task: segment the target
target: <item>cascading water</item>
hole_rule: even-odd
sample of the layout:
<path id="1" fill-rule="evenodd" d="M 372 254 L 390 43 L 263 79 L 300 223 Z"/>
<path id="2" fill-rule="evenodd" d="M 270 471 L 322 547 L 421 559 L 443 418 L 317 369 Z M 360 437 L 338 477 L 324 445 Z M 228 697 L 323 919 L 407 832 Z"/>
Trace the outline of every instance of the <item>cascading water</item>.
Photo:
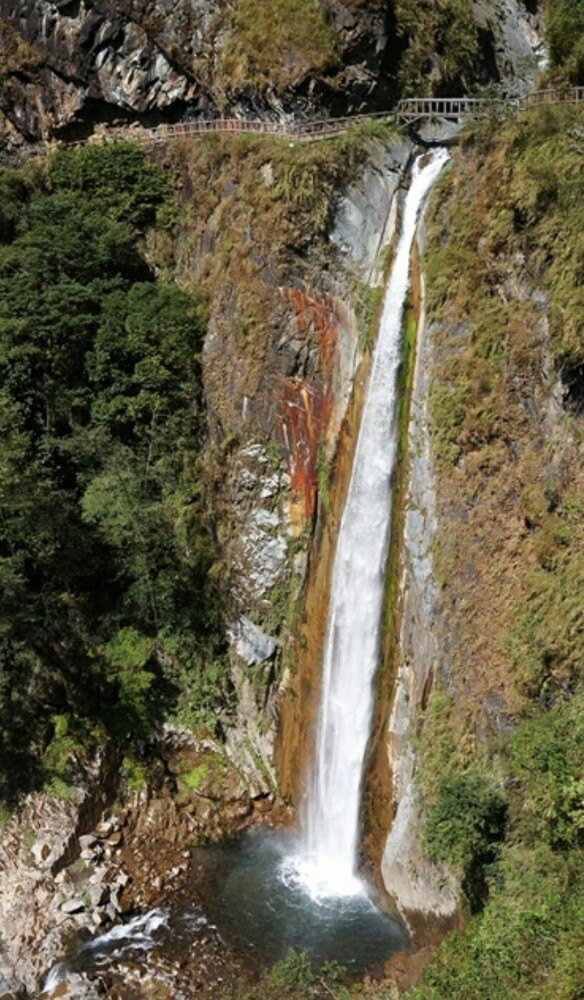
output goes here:
<path id="1" fill-rule="evenodd" d="M 374 696 L 373 681 L 379 658 L 380 625 L 391 516 L 391 480 L 397 449 L 396 413 L 397 375 L 403 314 L 409 283 L 411 250 L 421 206 L 449 156 L 443 149 L 417 160 L 405 204 L 401 234 L 384 301 L 382 317 L 373 360 L 347 499 L 340 527 L 332 577 L 314 770 L 303 824 L 301 853 L 295 862 L 299 879 L 313 898 L 349 896 L 366 892 L 356 873 L 362 769 L 371 727 Z"/>

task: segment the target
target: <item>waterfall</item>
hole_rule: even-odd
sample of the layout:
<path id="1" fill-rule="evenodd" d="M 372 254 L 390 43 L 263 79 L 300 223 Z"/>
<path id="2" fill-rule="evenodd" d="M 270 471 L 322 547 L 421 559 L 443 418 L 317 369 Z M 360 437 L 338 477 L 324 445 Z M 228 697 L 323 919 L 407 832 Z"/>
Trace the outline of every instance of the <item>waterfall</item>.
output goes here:
<path id="1" fill-rule="evenodd" d="M 404 208 L 403 221 L 397 251 L 385 295 L 379 332 L 373 358 L 347 499 L 340 526 L 332 576 L 314 767 L 302 826 L 300 855 L 294 860 L 298 879 L 313 898 L 352 896 L 367 892 L 357 873 L 360 801 L 363 765 L 371 728 L 374 697 L 373 682 L 379 659 L 380 628 L 391 517 L 391 481 L 397 449 L 396 406 L 397 378 L 404 307 L 409 285 L 411 250 L 420 211 L 426 196 L 449 156 L 442 148 L 416 161 Z"/>

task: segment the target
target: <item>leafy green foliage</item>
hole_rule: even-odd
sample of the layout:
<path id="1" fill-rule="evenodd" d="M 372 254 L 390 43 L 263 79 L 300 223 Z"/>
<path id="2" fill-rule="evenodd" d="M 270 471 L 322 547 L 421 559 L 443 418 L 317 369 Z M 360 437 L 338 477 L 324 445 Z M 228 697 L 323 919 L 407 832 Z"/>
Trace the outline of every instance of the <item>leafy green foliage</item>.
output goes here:
<path id="1" fill-rule="evenodd" d="M 532 848 L 544 842 L 557 851 L 584 844 L 584 696 L 580 693 L 567 702 L 554 705 L 549 711 L 537 714 L 524 721 L 512 735 L 505 748 L 504 764 L 510 790 L 511 814 L 515 836 Z"/>
<path id="2" fill-rule="evenodd" d="M 170 189 L 170 180 L 153 165 L 147 164 L 139 148 L 128 143 L 116 143 L 103 146 L 86 145 L 76 149 L 63 149 L 58 151 L 50 161 L 48 171 L 48 182 L 50 189 L 82 193 L 93 206 L 97 205 L 111 217 L 123 221 L 132 228 L 142 228 L 153 221 L 157 211 L 162 207 Z"/>
<path id="3" fill-rule="evenodd" d="M 52 735 L 44 750 L 42 757 L 42 767 L 45 792 L 67 798 L 71 791 L 70 783 L 76 766 L 83 762 L 90 752 L 95 749 L 100 736 L 98 729 L 89 725 L 85 720 L 75 719 L 67 714 L 52 716 Z"/>
<path id="4" fill-rule="evenodd" d="M 399 71 L 400 84 L 404 96 L 431 94 L 433 85 L 432 72 L 436 54 L 442 62 L 443 82 L 452 91 L 461 88 L 468 89 L 468 80 L 473 79 L 473 71 L 478 53 L 478 26 L 471 5 L 465 0 L 396 0 L 395 11 L 399 35 L 405 40 L 406 44 Z"/>
<path id="5" fill-rule="evenodd" d="M 486 895 L 485 869 L 496 857 L 497 845 L 503 838 L 507 806 L 505 797 L 492 781 L 476 770 L 449 774 L 439 780 L 434 800 L 428 807 L 424 832 L 428 855 L 433 861 L 445 862 L 463 872 L 463 885 L 467 898 L 474 909 L 481 907 Z"/>
<path id="6" fill-rule="evenodd" d="M 122 771 L 125 780 L 126 786 L 130 792 L 139 793 L 146 783 L 147 777 L 147 773 L 145 767 L 138 761 L 128 756 L 123 759 Z"/>
<path id="7" fill-rule="evenodd" d="M 464 932 L 453 935 L 441 948 L 436 959 L 425 971 L 420 985 L 407 995 L 413 1000 L 507 1000 L 514 998 L 525 1000 L 579 1000 L 583 978 L 582 948 L 584 929 L 584 908 L 582 902 L 582 866 L 577 867 L 577 860 L 555 855 L 545 846 L 531 852 L 517 846 L 507 852 L 492 879 L 489 904 L 483 914 L 472 919 Z"/>
<path id="8" fill-rule="evenodd" d="M 500 838 L 505 811 L 505 800 L 500 791 L 477 772 L 447 775 L 439 784 L 435 801 L 428 812 L 425 834 L 429 857 L 436 861 L 446 861 L 466 870 L 478 857 L 489 853 L 494 842 Z"/>
<path id="9" fill-rule="evenodd" d="M 277 997 L 281 1000 L 287 998 L 301 1000 L 323 1000 L 331 997 L 335 1000 L 350 1000 L 354 992 L 342 984 L 346 974 L 346 969 L 336 961 L 325 962 L 318 969 L 312 962 L 309 955 L 291 948 L 283 959 L 278 962 L 253 986 L 245 985 L 234 991 L 229 989 L 223 993 L 223 1000 L 273 1000 Z"/>
<path id="10" fill-rule="evenodd" d="M 305 953 L 290 949 L 285 958 L 274 966 L 270 974 L 270 978 L 275 988 L 283 989 L 290 986 L 307 987 L 314 982 L 314 974 L 309 956 Z"/>
<path id="11" fill-rule="evenodd" d="M 584 6 L 580 0 L 548 0 L 547 7 L 547 15 L 546 32 L 552 66 L 562 71 L 569 81 L 577 85 L 584 85 Z"/>
<path id="12" fill-rule="evenodd" d="M 138 228 L 153 221 L 168 184 L 134 147 L 117 145 L 63 152 L 51 161 L 46 177 L 27 183 L 12 172 L 0 173 L 0 218 L 5 220 L 0 247 L 0 607 L 0 731 L 4 743 L 1 761 L 9 762 L 13 782 L 37 777 L 62 775 L 65 734 L 51 734 L 53 716 L 98 723 L 120 734 L 144 734 L 153 716 L 186 698 L 197 718 L 197 686 L 204 688 L 205 714 L 225 687 L 224 677 L 200 680 L 212 652 L 220 616 L 219 598 L 208 574 L 215 556 L 210 525 L 204 511 L 199 453 L 201 398 L 199 354 L 205 319 L 199 303 L 177 287 L 156 283 L 137 246 Z M 31 749 L 49 739 L 49 758 L 40 759 Z"/>
<path id="13" fill-rule="evenodd" d="M 581 693 L 523 721 L 510 735 L 496 739 L 490 751 L 497 755 L 500 777 L 505 786 L 508 809 L 505 845 L 498 844 L 497 825 L 491 822 L 503 807 L 501 793 L 476 763 L 463 773 L 454 773 L 447 763 L 458 750 L 444 723 L 449 704 L 441 695 L 430 714 L 435 718 L 427 736 L 436 735 L 441 747 L 438 755 L 447 776 L 437 780 L 433 804 L 429 807 L 426 837 L 433 858 L 464 864 L 472 851 L 482 852 L 489 863 L 482 873 L 487 879 L 481 901 L 487 903 L 481 913 L 473 917 L 464 931 L 448 940 L 424 974 L 421 986 L 407 995 L 415 1000 L 508 998 L 579 998 L 582 979 L 581 945 L 584 939 L 584 914 L 581 891 L 583 873 L 582 850 L 584 835 L 584 748 Z"/>

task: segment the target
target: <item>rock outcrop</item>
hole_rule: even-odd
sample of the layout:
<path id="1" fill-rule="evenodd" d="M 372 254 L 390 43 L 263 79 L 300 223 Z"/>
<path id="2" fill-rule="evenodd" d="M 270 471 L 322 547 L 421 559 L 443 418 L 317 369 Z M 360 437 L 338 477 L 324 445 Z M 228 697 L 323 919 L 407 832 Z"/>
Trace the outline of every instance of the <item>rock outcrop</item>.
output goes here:
<path id="1" fill-rule="evenodd" d="M 422 815 L 416 783 L 417 761 L 415 742 L 420 716 L 427 699 L 443 648 L 439 598 L 432 559 L 432 548 L 436 526 L 436 503 L 429 432 L 429 393 L 433 346 L 431 329 L 427 329 L 424 309 L 422 305 L 418 329 L 418 346 L 412 391 L 409 446 L 410 462 L 403 544 L 402 613 L 399 664 L 388 730 L 388 753 L 391 770 L 395 815 L 384 846 L 381 868 L 383 883 L 420 943 L 455 924 L 459 897 L 459 886 L 453 873 L 427 860 L 421 843 Z"/>
<path id="2" fill-rule="evenodd" d="M 261 86 L 254 77 L 227 67 L 224 56 L 238 30 L 231 4 L 197 0 L 169 0 L 153 5 L 145 0 L 134 3 L 123 0 L 0 0 L 0 147 L 8 152 L 28 143 L 52 137 L 80 138 L 113 121 L 145 124 L 220 113 L 281 118 L 287 114 L 337 114 L 389 108 L 399 95 L 398 71 L 405 44 L 391 3 L 375 0 L 318 0 L 330 27 L 337 55 L 330 68 L 318 68 L 296 51 L 283 54 L 284 64 L 296 67 L 278 82 L 278 67 L 274 67 L 274 82 Z M 473 9 L 482 42 L 476 64 L 476 84 L 497 83 L 517 93 L 531 85 L 538 67 L 534 54 L 541 51 L 537 13 L 531 13 L 521 0 L 476 0 Z M 434 62 L 440 85 L 439 57 Z"/>
<path id="3" fill-rule="evenodd" d="M 96 824 L 115 793 L 119 771 L 119 758 L 110 745 L 98 757 L 72 790 L 69 799 L 52 799 L 40 793 L 31 794 L 7 823 L 0 842 L 0 923 L 2 946 L 0 953 L 0 991 L 37 990 L 43 975 L 64 950 L 67 941 L 86 921 L 88 899 L 83 900 L 78 877 L 85 867 L 83 855 L 93 838 L 88 841 L 84 837 Z M 98 884 L 103 888 L 108 874 L 105 867 L 90 887 L 94 894 Z M 107 887 L 110 920 L 117 912 L 111 899 L 116 887 Z"/>

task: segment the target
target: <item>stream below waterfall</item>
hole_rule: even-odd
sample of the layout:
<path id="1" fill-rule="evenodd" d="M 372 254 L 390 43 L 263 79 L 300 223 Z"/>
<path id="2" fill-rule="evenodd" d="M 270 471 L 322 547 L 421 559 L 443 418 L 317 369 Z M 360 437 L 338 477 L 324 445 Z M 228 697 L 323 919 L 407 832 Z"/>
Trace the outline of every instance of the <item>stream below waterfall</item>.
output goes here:
<path id="1" fill-rule="evenodd" d="M 379 659 L 381 621 L 391 518 L 391 484 L 397 449 L 396 408 L 404 307 L 409 287 L 411 251 L 420 212 L 429 191 L 449 156 L 441 149 L 417 158 L 404 205 L 401 232 L 385 296 L 379 332 L 373 356 L 349 488 L 338 536 L 332 577 L 314 765 L 308 779 L 306 802 L 299 811 L 300 829 L 296 835 L 255 828 L 232 843 L 193 850 L 187 883 L 168 906 L 139 917 L 81 945 L 72 957 L 49 970 L 45 986 L 54 987 L 72 972 L 94 974 L 127 963 L 139 963 L 159 953 L 159 968 L 170 969 L 203 964 L 216 983 L 222 983 L 221 962 L 235 975 L 254 973 L 282 958 L 291 947 L 308 953 L 316 964 L 337 959 L 353 976 L 378 967 L 393 953 L 409 949 L 409 937 L 402 923 L 376 905 L 375 895 L 359 873 L 359 839 L 362 778 L 374 707 L 374 681 Z M 175 997 L 195 995 L 175 990 Z M 195 991 L 197 996 L 221 995 Z"/>

